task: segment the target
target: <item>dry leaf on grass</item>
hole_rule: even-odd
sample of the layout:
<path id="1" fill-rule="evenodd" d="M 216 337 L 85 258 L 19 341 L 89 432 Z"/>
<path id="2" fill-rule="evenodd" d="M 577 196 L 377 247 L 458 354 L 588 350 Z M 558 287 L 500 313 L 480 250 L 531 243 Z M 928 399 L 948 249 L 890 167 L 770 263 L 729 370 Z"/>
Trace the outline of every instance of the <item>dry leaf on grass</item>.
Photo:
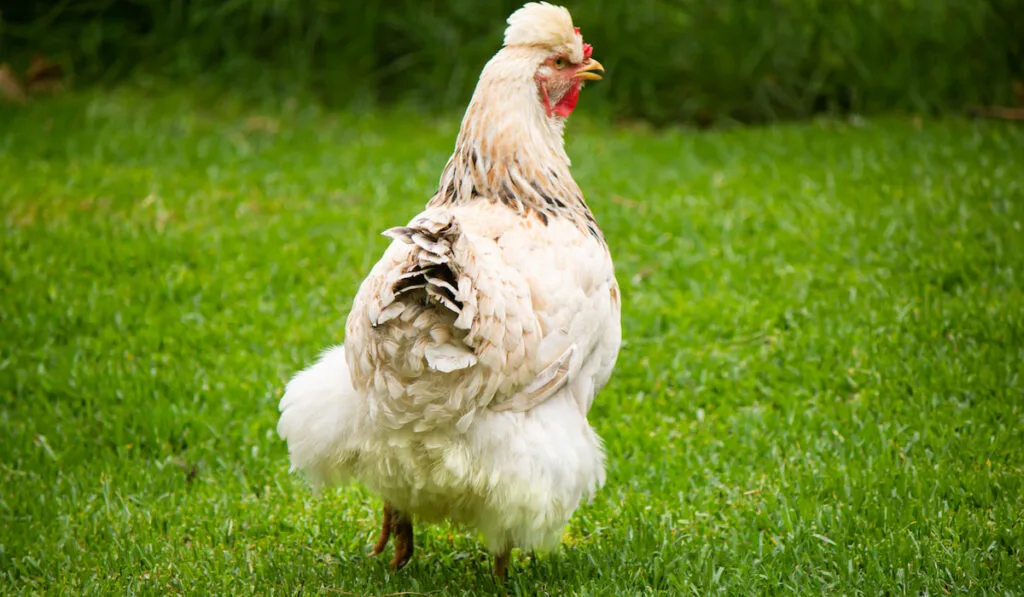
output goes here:
<path id="1" fill-rule="evenodd" d="M 26 74 L 27 88 L 30 93 L 54 93 L 63 90 L 63 70 L 60 64 L 56 63 L 42 55 L 37 54 L 33 58 Z"/>
<path id="2" fill-rule="evenodd" d="M 0 100 L 19 103 L 24 103 L 28 100 L 25 91 L 17 75 L 9 64 L 3 63 L 0 67 Z"/>
<path id="3" fill-rule="evenodd" d="M 1017 80 L 1013 80 L 1011 86 L 1013 94 L 1018 107 L 996 106 L 971 106 L 967 108 L 968 114 L 973 116 L 1016 121 L 1024 121 L 1024 82 Z"/>
<path id="4" fill-rule="evenodd" d="M 982 117 L 1005 120 L 1020 121 L 1024 121 L 1024 107 L 1005 107 L 997 106 L 991 107 L 973 106 L 968 108 L 968 114 L 978 117 Z"/>
<path id="5" fill-rule="evenodd" d="M 247 119 L 244 124 L 245 130 L 251 132 L 264 132 L 273 134 L 278 132 L 280 126 L 280 122 L 273 118 L 266 116 L 252 116 Z"/>

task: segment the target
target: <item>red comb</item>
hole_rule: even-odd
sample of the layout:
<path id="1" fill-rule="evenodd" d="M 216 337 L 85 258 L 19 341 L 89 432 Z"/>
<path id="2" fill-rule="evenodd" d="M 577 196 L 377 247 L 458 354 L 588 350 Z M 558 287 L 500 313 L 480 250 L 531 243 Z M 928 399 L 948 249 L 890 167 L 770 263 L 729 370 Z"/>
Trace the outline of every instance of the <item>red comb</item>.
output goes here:
<path id="1" fill-rule="evenodd" d="M 583 58 L 588 59 L 591 57 L 593 50 L 591 45 L 583 42 Z M 574 30 L 575 34 L 582 36 L 581 35 L 580 28 L 575 26 Z"/>

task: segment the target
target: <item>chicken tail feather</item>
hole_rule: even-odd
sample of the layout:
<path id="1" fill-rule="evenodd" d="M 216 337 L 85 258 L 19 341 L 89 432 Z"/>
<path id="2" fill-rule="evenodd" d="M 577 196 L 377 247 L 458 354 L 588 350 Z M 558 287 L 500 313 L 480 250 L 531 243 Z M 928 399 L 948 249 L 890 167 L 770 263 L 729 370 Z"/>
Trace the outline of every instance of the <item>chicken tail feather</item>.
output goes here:
<path id="1" fill-rule="evenodd" d="M 296 375 L 288 384 L 279 405 L 281 415 L 277 428 L 278 434 L 287 442 L 292 471 L 302 470 L 316 488 L 338 484 L 348 479 L 359 456 L 359 438 L 361 423 L 366 417 L 366 402 L 352 384 L 343 346 L 339 345 L 324 352 L 316 363 Z"/>

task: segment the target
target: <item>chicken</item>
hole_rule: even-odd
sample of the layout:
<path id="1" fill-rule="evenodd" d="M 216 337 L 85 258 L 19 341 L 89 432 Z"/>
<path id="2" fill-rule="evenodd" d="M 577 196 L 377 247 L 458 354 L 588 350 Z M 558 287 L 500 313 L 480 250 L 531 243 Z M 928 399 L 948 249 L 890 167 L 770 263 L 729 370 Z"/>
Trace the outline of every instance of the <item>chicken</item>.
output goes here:
<path id="1" fill-rule="evenodd" d="M 508 18 L 503 47 L 484 67 L 437 191 L 424 210 L 406 225 L 385 232 L 393 241 L 360 286 L 347 319 L 345 343 L 330 349 L 288 383 L 280 405 L 279 435 L 287 442 L 293 470 L 302 470 L 316 488 L 356 480 L 384 499 L 384 520 L 373 555 L 381 553 L 394 536 L 394 569 L 403 567 L 413 554 L 413 521 L 450 521 L 477 530 L 495 559 L 495 573 L 504 578 L 512 549 L 545 550 L 556 548 L 571 514 L 604 484 L 604 447 L 586 418 L 593 401 L 611 375 L 621 343 L 619 291 L 608 246 L 572 175 L 563 140 L 563 125 L 576 106 L 583 82 L 601 79 L 602 70 L 565 8 L 531 1 Z"/>

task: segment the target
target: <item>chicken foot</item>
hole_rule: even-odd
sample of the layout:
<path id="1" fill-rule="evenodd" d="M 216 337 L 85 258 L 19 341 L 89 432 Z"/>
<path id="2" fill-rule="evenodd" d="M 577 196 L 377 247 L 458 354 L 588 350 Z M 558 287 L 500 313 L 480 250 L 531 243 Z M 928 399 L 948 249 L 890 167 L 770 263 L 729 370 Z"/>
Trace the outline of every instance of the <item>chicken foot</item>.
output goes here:
<path id="1" fill-rule="evenodd" d="M 383 517 L 381 529 L 377 542 L 371 552 L 371 556 L 375 557 L 383 553 L 392 536 L 395 535 L 395 553 L 390 565 L 394 570 L 400 570 L 408 563 L 414 553 L 413 528 L 411 517 L 393 507 L 389 502 L 385 502 L 383 509 Z M 511 548 L 507 548 L 494 556 L 494 576 L 501 580 L 505 580 L 511 559 Z"/>
<path id="2" fill-rule="evenodd" d="M 371 553 L 371 556 L 375 557 L 381 554 L 386 547 L 390 539 L 392 527 L 393 514 L 393 510 L 390 504 L 385 502 L 383 509 L 383 521 L 382 526 L 378 540 Z"/>
<path id="3" fill-rule="evenodd" d="M 412 518 L 395 508 L 390 503 L 385 502 L 383 510 L 383 521 L 381 531 L 377 542 L 372 551 L 370 556 L 378 556 L 384 551 L 392 535 L 395 535 L 394 557 L 389 565 L 395 570 L 399 570 L 405 566 L 412 557 L 414 550 Z"/>

